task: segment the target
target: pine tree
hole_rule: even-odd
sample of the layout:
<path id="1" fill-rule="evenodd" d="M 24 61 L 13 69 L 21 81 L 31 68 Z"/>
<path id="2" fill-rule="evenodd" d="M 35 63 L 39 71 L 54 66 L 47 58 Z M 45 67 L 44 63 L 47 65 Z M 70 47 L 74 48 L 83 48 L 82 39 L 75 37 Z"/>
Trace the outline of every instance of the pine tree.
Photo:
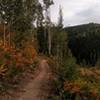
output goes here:
<path id="1" fill-rule="evenodd" d="M 58 26 L 59 28 L 63 28 L 63 14 L 61 6 L 59 8 L 59 15 L 58 22 Z"/>

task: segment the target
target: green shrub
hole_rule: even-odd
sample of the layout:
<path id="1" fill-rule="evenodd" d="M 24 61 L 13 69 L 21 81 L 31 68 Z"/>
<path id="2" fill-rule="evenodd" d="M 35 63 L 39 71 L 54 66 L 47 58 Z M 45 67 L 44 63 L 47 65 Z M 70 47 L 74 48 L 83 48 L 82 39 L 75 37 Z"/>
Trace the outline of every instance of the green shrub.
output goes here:
<path id="1" fill-rule="evenodd" d="M 63 61 L 62 65 L 60 66 L 59 67 L 59 71 L 58 69 L 59 72 L 59 76 L 64 80 L 73 80 L 77 78 L 78 74 L 78 72 L 75 60 L 73 57 L 68 58 L 67 60 Z"/>
<path id="2" fill-rule="evenodd" d="M 64 83 L 67 79 L 68 80 L 71 81 L 76 80 L 79 74 L 79 72 L 77 68 L 75 59 L 73 57 L 69 57 L 69 58 L 63 60 L 63 62 L 59 64 L 58 65 L 56 69 L 57 78 L 54 82 L 55 88 L 55 99 L 57 95 L 59 99 L 60 100 L 67 100 L 66 98 L 72 97 L 70 96 L 72 95 L 68 92 L 69 93 L 65 92 L 64 91 L 64 87 L 63 89 Z M 56 100 L 58 100 L 57 98 Z M 67 99 L 69 100 L 71 99 Z"/>

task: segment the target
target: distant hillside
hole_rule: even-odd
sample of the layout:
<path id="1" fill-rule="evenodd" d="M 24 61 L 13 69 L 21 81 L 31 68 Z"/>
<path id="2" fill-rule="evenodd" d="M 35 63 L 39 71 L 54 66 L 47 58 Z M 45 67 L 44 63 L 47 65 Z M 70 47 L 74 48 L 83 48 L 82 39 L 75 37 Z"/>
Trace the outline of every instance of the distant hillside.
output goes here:
<path id="1" fill-rule="evenodd" d="M 80 25 L 71 27 L 68 27 L 64 28 L 65 32 L 67 32 L 68 33 L 69 41 L 68 45 L 71 50 L 73 54 L 76 58 L 78 63 L 83 63 L 89 65 L 90 65 L 90 64 L 94 66 L 97 62 L 99 58 L 100 60 L 100 24 L 93 23 L 89 23 L 89 24 Z"/>
<path id="2" fill-rule="evenodd" d="M 64 30 L 70 34 L 68 35 L 79 35 L 79 34 L 84 36 L 85 34 L 89 35 L 87 34 L 92 33 L 90 34 L 95 33 L 96 34 L 97 32 L 99 36 L 100 34 L 100 24 L 94 23 L 90 23 L 88 24 L 79 25 L 70 27 L 65 27 Z"/>

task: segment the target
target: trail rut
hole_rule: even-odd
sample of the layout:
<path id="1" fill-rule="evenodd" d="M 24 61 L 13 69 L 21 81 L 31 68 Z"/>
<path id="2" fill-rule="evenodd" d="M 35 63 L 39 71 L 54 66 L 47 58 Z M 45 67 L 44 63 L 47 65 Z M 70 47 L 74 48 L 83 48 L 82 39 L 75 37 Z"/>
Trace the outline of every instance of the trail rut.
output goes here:
<path id="1" fill-rule="evenodd" d="M 46 86 L 49 84 L 50 74 L 51 74 L 49 70 L 49 66 L 46 60 L 41 60 L 39 66 L 39 73 L 35 78 L 35 79 L 30 82 L 26 87 L 24 90 L 25 92 L 17 99 L 15 100 L 50 100 L 48 99 L 49 97 L 49 93 L 50 89 L 49 91 L 49 86 Z"/>

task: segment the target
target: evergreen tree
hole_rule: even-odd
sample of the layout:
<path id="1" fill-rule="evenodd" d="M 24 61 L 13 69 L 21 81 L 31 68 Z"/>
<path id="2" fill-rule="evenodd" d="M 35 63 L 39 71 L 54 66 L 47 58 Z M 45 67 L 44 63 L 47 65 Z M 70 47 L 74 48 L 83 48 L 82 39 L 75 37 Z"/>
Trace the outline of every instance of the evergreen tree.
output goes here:
<path id="1" fill-rule="evenodd" d="M 51 23 L 50 14 L 50 8 L 49 10 L 50 6 L 54 3 L 53 2 L 52 0 L 43 0 L 43 7 L 39 2 L 37 6 L 38 7 L 37 12 L 37 35 L 39 46 L 39 51 L 47 54 L 51 54 L 51 36 L 50 29 L 51 25 L 50 27 Z M 42 40 L 41 38 L 42 36 Z"/>
<path id="2" fill-rule="evenodd" d="M 59 15 L 58 22 L 58 26 L 59 28 L 63 28 L 63 14 L 61 6 L 59 8 Z"/>

